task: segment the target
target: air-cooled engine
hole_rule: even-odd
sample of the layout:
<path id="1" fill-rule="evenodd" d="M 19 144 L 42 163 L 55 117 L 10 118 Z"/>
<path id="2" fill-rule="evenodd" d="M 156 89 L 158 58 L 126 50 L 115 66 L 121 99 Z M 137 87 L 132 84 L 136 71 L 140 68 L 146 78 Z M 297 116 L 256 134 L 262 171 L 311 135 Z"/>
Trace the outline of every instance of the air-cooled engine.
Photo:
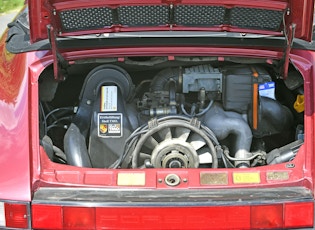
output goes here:
<path id="1" fill-rule="evenodd" d="M 227 167 L 251 167 L 265 164 L 268 156 L 261 140 L 266 137 L 280 133 L 291 128 L 293 118 L 290 110 L 278 102 L 275 97 L 275 83 L 265 69 L 259 66 L 251 65 L 235 65 L 216 68 L 209 64 L 186 67 L 165 68 L 157 73 L 153 79 L 140 82 L 135 86 L 127 71 L 120 67 L 113 65 L 102 65 L 92 70 L 86 78 L 81 91 L 80 100 L 77 111 L 64 137 L 64 148 L 68 164 L 87 167 L 108 168 L 170 168 Z M 291 155 L 294 156 L 294 151 L 289 151 Z"/>

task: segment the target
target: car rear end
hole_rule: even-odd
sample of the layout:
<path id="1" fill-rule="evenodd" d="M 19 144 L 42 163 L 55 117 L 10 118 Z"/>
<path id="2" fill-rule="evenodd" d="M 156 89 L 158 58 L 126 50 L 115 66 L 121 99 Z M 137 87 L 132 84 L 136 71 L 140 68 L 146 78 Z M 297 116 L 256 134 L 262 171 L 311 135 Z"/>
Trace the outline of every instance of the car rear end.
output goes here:
<path id="1" fill-rule="evenodd" d="M 10 26 L 7 38 L 3 37 L 0 43 L 2 52 L 0 98 L 0 148 L 2 152 L 0 163 L 4 172 L 0 176 L 0 227 L 10 229 L 281 229 L 314 229 L 314 67 L 315 49 L 311 37 L 309 17 L 313 14 L 307 6 L 314 5 L 314 1 L 254 1 L 238 3 L 198 2 L 110 2 L 54 1 L 32 2 Z"/>

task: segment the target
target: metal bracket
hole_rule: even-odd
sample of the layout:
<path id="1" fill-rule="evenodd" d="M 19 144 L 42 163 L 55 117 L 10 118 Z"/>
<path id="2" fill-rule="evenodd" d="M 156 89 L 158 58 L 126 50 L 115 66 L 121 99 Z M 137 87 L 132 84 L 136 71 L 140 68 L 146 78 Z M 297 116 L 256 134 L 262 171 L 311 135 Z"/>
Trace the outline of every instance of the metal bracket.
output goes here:
<path id="1" fill-rule="evenodd" d="M 283 65 L 282 74 L 284 80 L 287 78 L 288 74 L 289 65 L 290 61 L 290 54 L 293 43 L 294 36 L 296 27 L 296 24 L 292 24 L 287 27 L 289 28 L 284 28 L 288 30 L 287 31 L 286 33 L 285 31 L 286 45 L 284 53 L 282 60 Z"/>
<path id="2" fill-rule="evenodd" d="M 68 63 L 60 53 L 57 44 L 56 34 L 53 27 L 54 26 L 48 25 L 47 27 L 48 33 L 48 37 L 51 47 L 53 58 L 53 67 L 54 77 L 56 81 L 64 81 L 66 78 L 67 72 L 66 70 L 69 64 Z"/>

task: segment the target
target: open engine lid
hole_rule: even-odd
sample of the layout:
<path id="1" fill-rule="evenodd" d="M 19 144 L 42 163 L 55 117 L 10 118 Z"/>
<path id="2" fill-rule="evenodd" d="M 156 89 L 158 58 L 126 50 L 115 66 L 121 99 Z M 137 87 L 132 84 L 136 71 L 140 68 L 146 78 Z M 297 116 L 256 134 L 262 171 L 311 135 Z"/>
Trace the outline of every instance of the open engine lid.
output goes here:
<path id="1" fill-rule="evenodd" d="M 47 26 L 52 27 L 57 37 L 70 36 L 76 36 L 92 34 L 150 31 L 197 31 L 234 32 L 281 36 L 286 36 L 290 27 L 294 28 L 294 37 L 308 41 L 312 39 L 313 14 L 314 8 L 314 0 L 240 0 L 238 1 L 232 0 L 138 0 L 36 0 L 29 2 L 30 27 L 31 41 L 34 42 L 48 38 Z"/>

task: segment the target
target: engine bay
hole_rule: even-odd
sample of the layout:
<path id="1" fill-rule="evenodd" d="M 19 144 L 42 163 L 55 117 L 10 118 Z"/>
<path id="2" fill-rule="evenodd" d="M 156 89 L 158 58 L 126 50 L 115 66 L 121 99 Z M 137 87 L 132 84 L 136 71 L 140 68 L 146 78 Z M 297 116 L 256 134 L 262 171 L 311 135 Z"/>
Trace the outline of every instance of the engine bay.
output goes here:
<path id="1" fill-rule="evenodd" d="M 247 168 L 288 162 L 294 159 L 304 140 L 304 100 L 303 79 L 301 74 L 291 65 L 287 80 L 280 79 L 277 68 L 273 65 L 257 59 L 236 59 L 232 61 L 219 61 L 211 57 L 178 57 L 174 60 L 170 61 L 163 57 L 130 57 L 120 61 L 109 59 L 100 64 L 81 61 L 67 68 L 67 80 L 58 83 L 53 79 L 52 68 L 47 68 L 39 77 L 40 117 L 40 142 L 50 159 L 54 162 L 81 167 L 98 168 L 235 168 Z"/>

